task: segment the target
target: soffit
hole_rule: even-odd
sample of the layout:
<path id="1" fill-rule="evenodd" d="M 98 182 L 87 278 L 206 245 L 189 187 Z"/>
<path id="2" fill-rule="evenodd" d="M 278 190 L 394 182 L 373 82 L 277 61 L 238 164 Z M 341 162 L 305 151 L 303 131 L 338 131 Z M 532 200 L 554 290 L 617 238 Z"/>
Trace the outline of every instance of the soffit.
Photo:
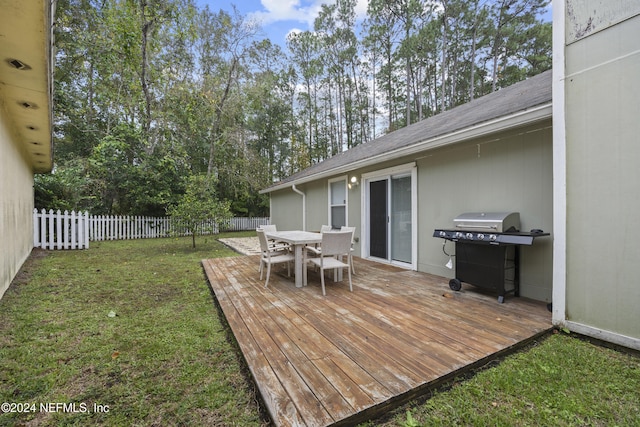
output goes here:
<path id="1" fill-rule="evenodd" d="M 43 173 L 51 171 L 52 167 L 52 61 L 52 20 L 54 4 L 48 0 L 0 0 L 0 78 L 0 102 L 8 118 L 16 139 L 28 157 L 34 172 Z"/>

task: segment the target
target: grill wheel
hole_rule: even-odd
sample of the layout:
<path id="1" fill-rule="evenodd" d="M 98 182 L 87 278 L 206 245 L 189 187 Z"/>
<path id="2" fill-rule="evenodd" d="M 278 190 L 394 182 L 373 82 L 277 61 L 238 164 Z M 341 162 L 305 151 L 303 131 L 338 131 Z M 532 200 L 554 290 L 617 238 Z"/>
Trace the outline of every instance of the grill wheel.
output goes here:
<path id="1" fill-rule="evenodd" d="M 454 291 L 460 291 L 461 287 L 461 281 L 457 279 L 453 278 L 455 279 L 451 279 L 449 283 L 450 289 Z"/>

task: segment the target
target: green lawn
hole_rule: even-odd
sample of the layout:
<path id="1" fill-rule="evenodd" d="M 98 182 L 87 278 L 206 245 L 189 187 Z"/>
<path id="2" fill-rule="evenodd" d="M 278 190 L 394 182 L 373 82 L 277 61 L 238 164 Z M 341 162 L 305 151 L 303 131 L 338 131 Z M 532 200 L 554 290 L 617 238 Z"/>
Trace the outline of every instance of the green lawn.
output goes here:
<path id="1" fill-rule="evenodd" d="M 256 399 L 215 305 L 200 264 L 202 258 L 238 255 L 211 238 L 198 238 L 196 250 L 191 248 L 190 238 L 91 243 L 89 250 L 50 252 L 28 268 L 31 277 L 13 284 L 0 303 L 0 390 L 2 402 L 35 403 L 37 407 L 28 413 L 0 415 L 0 424 L 8 425 L 33 419 L 45 425 L 223 425 L 254 426 L 263 425 Z M 40 410 L 39 403 L 68 402 L 87 405 L 87 411 L 47 413 Z M 105 413 L 93 413 L 93 404 L 109 410 Z"/>
<path id="2" fill-rule="evenodd" d="M 507 357 L 478 372 L 472 378 L 455 381 L 448 390 L 437 392 L 426 402 L 409 405 L 385 423 L 373 423 L 368 425 L 378 426 L 537 426 L 640 426 L 640 356 L 605 348 L 562 333 L 556 333 L 523 351 Z"/>
<path id="3" fill-rule="evenodd" d="M 0 302 L 0 402 L 11 403 L 0 410 L 0 425 L 110 425 L 170 426 L 175 425 L 254 426 L 269 425 L 222 316 L 218 312 L 200 265 L 200 259 L 237 255 L 212 238 L 199 238 L 193 250 L 189 238 L 91 243 L 90 250 L 76 251 L 35 252 Z M 367 426 L 532 425 L 640 425 L 640 359 L 638 355 L 612 350 L 558 332 L 472 376 L 435 393 L 430 399 L 410 404 L 380 420 L 373 420 Z M 256 233 L 232 233 L 239 237 Z"/>

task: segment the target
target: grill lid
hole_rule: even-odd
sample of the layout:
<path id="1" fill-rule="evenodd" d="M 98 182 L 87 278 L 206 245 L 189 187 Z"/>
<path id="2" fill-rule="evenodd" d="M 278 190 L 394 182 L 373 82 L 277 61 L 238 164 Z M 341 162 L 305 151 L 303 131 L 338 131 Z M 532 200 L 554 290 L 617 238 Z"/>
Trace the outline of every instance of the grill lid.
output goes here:
<path id="1" fill-rule="evenodd" d="M 518 212 L 472 212 L 460 214 L 453 221 L 455 229 L 484 230 L 498 232 L 508 232 L 519 231 L 520 225 L 520 218 Z"/>

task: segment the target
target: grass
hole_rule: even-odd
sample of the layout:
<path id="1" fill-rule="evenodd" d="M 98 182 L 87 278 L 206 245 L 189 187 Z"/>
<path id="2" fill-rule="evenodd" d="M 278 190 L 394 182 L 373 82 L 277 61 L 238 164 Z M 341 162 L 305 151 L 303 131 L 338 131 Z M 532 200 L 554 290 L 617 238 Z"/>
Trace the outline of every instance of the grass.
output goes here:
<path id="1" fill-rule="evenodd" d="M 0 413 L 0 426 L 9 425 L 107 425 L 164 425 L 268 426 L 231 336 L 209 290 L 200 263 L 200 259 L 237 255 L 212 238 L 198 238 L 196 250 L 191 248 L 190 238 L 92 243 L 88 251 L 35 252 L 0 302 L 0 402 L 11 402 L 22 412 Z M 578 426 L 640 425 L 640 359 L 636 353 L 617 351 L 560 332 L 469 376 L 458 380 L 424 398 L 363 426 L 537 425 Z M 255 233 L 232 233 L 238 237 Z"/>
<path id="2" fill-rule="evenodd" d="M 202 258 L 238 255 L 211 238 L 200 238 L 194 251 L 188 238 L 92 243 L 89 250 L 51 252 L 28 267 L 30 278 L 18 278 L 0 302 L 0 402 L 35 403 L 35 411 L 0 415 L 0 426 L 31 421 L 40 425 L 224 425 L 257 426 L 266 424 L 223 323 L 214 304 L 200 264 Z M 48 413 L 40 408 L 41 403 L 76 403 L 76 408 L 64 408 L 58 412 Z M 95 404 L 109 411 L 101 413 L 92 412 Z"/>
<path id="3" fill-rule="evenodd" d="M 421 403 L 409 405 L 385 423 L 368 424 L 379 426 L 597 426 L 640 426 L 640 357 L 636 354 L 604 347 L 558 331 L 523 351 L 513 354 L 468 378 L 455 381 L 445 391 L 437 391 L 427 400 Z"/>

